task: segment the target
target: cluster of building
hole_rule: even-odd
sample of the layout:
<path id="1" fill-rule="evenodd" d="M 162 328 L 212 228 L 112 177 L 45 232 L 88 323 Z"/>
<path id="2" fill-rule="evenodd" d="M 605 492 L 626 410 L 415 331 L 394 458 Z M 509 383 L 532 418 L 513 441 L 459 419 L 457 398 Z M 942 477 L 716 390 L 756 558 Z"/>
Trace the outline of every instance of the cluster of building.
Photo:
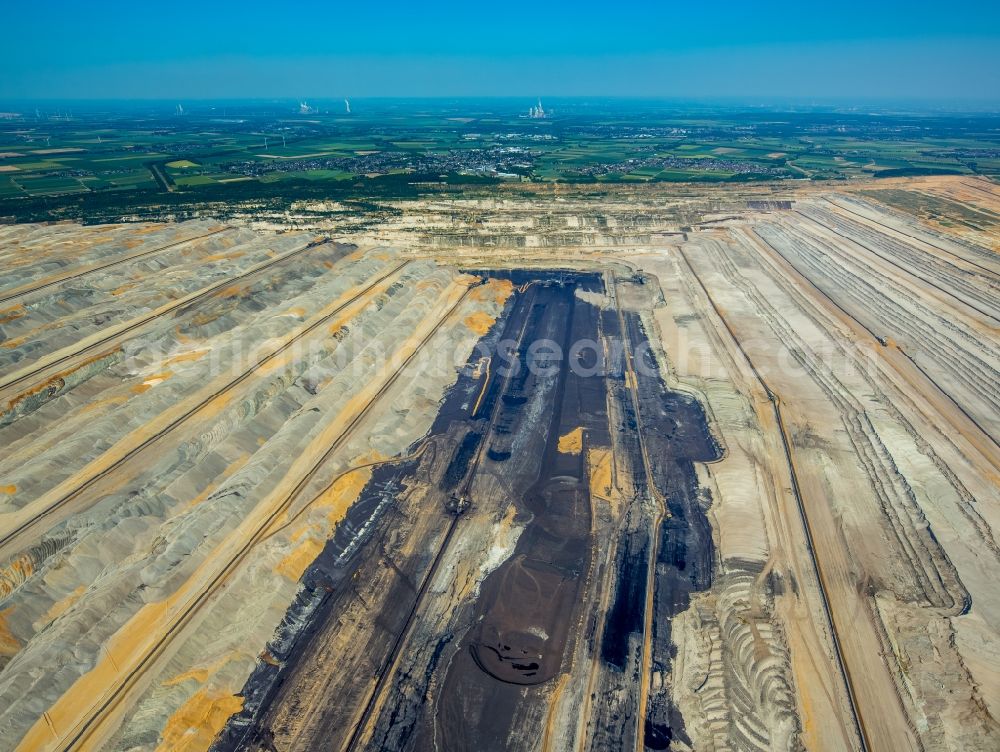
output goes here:
<path id="1" fill-rule="evenodd" d="M 784 168 L 770 166 L 754 162 L 716 158 L 690 158 L 667 156 L 632 159 L 611 163 L 587 165 L 577 170 L 577 174 L 591 177 L 615 174 L 628 174 L 639 170 L 653 168 L 663 170 L 672 170 L 722 172 L 738 174 L 754 174 L 774 176 L 786 176 L 788 172 Z"/>
<path id="2" fill-rule="evenodd" d="M 259 161 L 244 161 L 227 164 L 223 168 L 231 173 L 252 177 L 259 177 L 269 173 L 317 170 L 337 170 L 358 174 L 381 174 L 402 169 L 420 173 L 459 173 L 503 176 L 525 174 L 531 169 L 536 155 L 527 149 L 511 146 L 498 147 L 479 149 L 451 150 L 441 153 L 418 153 L 389 151 L 346 157 L 319 157 L 315 158 Z"/>

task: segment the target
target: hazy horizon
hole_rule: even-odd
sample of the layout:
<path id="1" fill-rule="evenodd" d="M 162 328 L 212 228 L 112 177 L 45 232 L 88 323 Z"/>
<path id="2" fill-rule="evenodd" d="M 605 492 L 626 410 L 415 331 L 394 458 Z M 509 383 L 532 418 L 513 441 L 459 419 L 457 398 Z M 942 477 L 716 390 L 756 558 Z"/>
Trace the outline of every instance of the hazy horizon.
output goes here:
<path id="1" fill-rule="evenodd" d="M 551 113 L 584 114 L 589 109 L 644 111 L 676 116 L 723 111 L 734 113 L 770 113 L 781 115 L 835 114 L 845 116 L 968 116 L 1000 114 L 1000 97 L 995 99 L 888 97 L 674 97 L 581 95 L 567 96 L 528 92 L 516 95 L 415 96 L 332 96 L 288 95 L 261 97 L 193 97 L 41 98 L 0 98 L 0 112 L 13 112 L 30 118 L 37 109 L 42 117 L 79 113 L 139 110 L 175 112 L 180 104 L 186 114 L 207 113 L 220 109 L 260 108 L 270 111 L 290 110 L 298 112 L 299 104 L 306 103 L 321 114 L 337 114 L 343 111 L 345 100 L 349 100 L 355 116 L 387 109 L 416 110 L 431 108 L 449 109 L 480 106 L 518 113 L 540 100 Z"/>
<path id="2" fill-rule="evenodd" d="M 831 11 L 788 2 L 752 6 L 727 1 L 707 7 L 641 3 L 615 15 L 593 2 L 537 6 L 517 0 L 498 10 L 448 2 L 417 8 L 393 1 L 382 4 L 376 14 L 359 7 L 309 3 L 286 9 L 260 3 L 205 5 L 182 0 L 165 11 L 113 1 L 97 8 L 61 2 L 47 7 L 44 18 L 32 7 L 18 4 L 7 9 L 9 36 L 0 52 L 0 100 L 193 100 L 304 98 L 579 96 L 683 99 L 852 100 L 1000 103 L 1000 8 L 960 2 L 942 16 L 939 4 L 890 2 L 875 5 L 849 0 Z"/>

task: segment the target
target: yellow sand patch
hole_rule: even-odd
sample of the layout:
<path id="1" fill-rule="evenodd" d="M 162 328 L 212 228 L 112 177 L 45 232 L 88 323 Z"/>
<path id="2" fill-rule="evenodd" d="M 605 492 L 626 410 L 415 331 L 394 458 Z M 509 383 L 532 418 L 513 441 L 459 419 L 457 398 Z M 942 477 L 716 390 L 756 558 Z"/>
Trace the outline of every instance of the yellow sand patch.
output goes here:
<path id="1" fill-rule="evenodd" d="M 244 288 L 240 285 L 231 285 L 223 289 L 216 293 L 216 297 L 222 298 L 239 297 L 244 293 Z"/>
<path id="2" fill-rule="evenodd" d="M 210 313 L 199 313 L 191 319 L 191 325 L 195 327 L 202 327 L 218 319 L 226 312 L 232 310 L 235 306 L 235 304 L 226 310 L 228 311 L 217 311 Z"/>
<path id="3" fill-rule="evenodd" d="M 206 418 L 215 417 L 231 402 L 234 396 L 234 392 L 229 390 L 213 398 L 203 409 L 202 415 Z"/>
<path id="4" fill-rule="evenodd" d="M 136 385 L 144 387 L 143 392 L 157 385 L 170 378 L 174 374 L 168 370 L 146 377 L 142 385 Z M 133 386 L 133 390 L 137 389 Z"/>
<path id="5" fill-rule="evenodd" d="M 368 467 L 348 472 L 339 478 L 313 503 L 316 508 L 325 510 L 328 523 L 331 528 L 342 520 L 350 506 L 358 496 L 372 475 L 372 468 Z"/>
<path id="6" fill-rule="evenodd" d="M 766 155 L 768 158 L 772 158 L 773 159 L 782 157 L 786 156 L 786 152 L 782 152 L 778 151 L 780 152 L 773 152 Z"/>
<path id="7" fill-rule="evenodd" d="M 46 624 L 54 620 L 67 611 L 82 595 L 85 591 L 85 586 L 81 585 L 68 595 L 53 604 L 42 618 L 40 623 Z"/>
<path id="8" fill-rule="evenodd" d="M 11 633 L 7 623 L 8 614 L 12 613 L 13 607 L 0 611 L 0 657 L 7 658 L 14 656 L 20 650 L 21 644 L 19 640 Z"/>
<path id="9" fill-rule="evenodd" d="M 15 338 L 6 340 L 2 343 L 0 343 L 4 348 L 11 349 L 18 347 L 22 344 L 27 341 L 28 337 L 27 335 Z"/>
<path id="10" fill-rule="evenodd" d="M 181 326 L 179 324 L 175 327 L 174 334 L 178 341 L 183 343 L 187 343 L 191 341 L 191 338 L 184 335 L 181 330 Z"/>
<path id="11" fill-rule="evenodd" d="M 184 509 L 185 512 L 197 506 L 204 501 L 217 486 L 217 483 L 212 483 L 200 492 L 197 496 L 187 503 Z"/>
<path id="12" fill-rule="evenodd" d="M 471 314 L 464 319 L 465 325 L 472 331 L 481 336 L 486 334 L 496 319 L 483 311 L 478 311 Z"/>
<path id="13" fill-rule="evenodd" d="M 115 296 L 119 296 L 132 289 L 135 287 L 137 283 L 126 283 L 116 288 L 111 291 L 111 294 Z"/>
<path id="14" fill-rule="evenodd" d="M 503 304 L 513 291 L 513 283 L 509 280 L 491 279 L 484 285 L 480 285 L 472 289 L 470 296 L 473 300 L 482 301 L 490 301 L 499 304 Z"/>
<path id="15" fill-rule="evenodd" d="M 237 650 L 222 656 L 208 665 L 188 670 L 177 675 L 163 682 L 161 686 L 168 687 L 176 686 L 190 680 L 202 684 L 208 681 L 209 677 L 213 675 L 228 662 L 232 660 L 240 654 Z"/>
<path id="16" fill-rule="evenodd" d="M 0 568 L 0 599 L 5 598 L 11 594 L 15 588 L 28 579 L 34 572 L 34 566 L 31 557 L 26 553 L 19 556 L 4 567 Z M 4 654 L 0 649 L 0 655 Z"/>
<path id="17" fill-rule="evenodd" d="M 483 381 L 482 387 L 470 414 L 474 417 L 478 414 L 479 408 L 485 395 L 490 382 L 490 372 L 489 368 L 490 364 L 490 360 L 488 357 L 484 359 L 486 377 Z M 480 366 L 477 366 L 475 378 L 480 378 L 482 372 Z"/>
<path id="18" fill-rule="evenodd" d="M 383 463 L 393 458 L 373 448 L 353 458 L 351 464 L 353 467 L 358 468 L 363 465 L 378 463 Z"/>
<path id="19" fill-rule="evenodd" d="M 10 484 L 6 485 L 0 486 L 0 493 L 11 495 L 15 494 L 17 491 L 17 486 L 14 484 Z"/>
<path id="20" fill-rule="evenodd" d="M 257 376 L 267 376 L 280 371 L 293 362 L 294 358 L 294 353 L 287 351 L 280 354 L 258 367 L 257 372 Z"/>
<path id="21" fill-rule="evenodd" d="M 613 464 L 612 452 L 608 449 L 591 448 L 588 452 L 589 483 L 592 494 L 607 498 L 611 497 L 613 490 L 613 478 L 612 474 Z"/>
<path id="22" fill-rule="evenodd" d="M 560 437 L 558 444 L 558 451 L 562 453 L 574 454 L 578 454 L 582 451 L 583 427 L 577 427 L 568 433 Z"/>
<path id="23" fill-rule="evenodd" d="M 81 409 L 81 413 L 89 413 L 111 405 L 120 405 L 125 403 L 129 400 L 129 395 L 116 395 L 88 403 Z"/>
<path id="24" fill-rule="evenodd" d="M 559 716 L 558 712 L 560 708 L 560 701 L 565 688 L 570 678 L 570 673 L 565 673 L 560 676 L 549 701 L 549 706 L 541 748 L 549 750 L 552 746 L 552 737 L 555 731 L 555 724 Z"/>
<path id="25" fill-rule="evenodd" d="M 296 582 L 302 575 L 308 566 L 319 556 L 323 548 L 323 542 L 316 537 L 308 536 L 303 540 L 286 556 L 279 563 L 275 568 L 276 572 Z"/>
<path id="26" fill-rule="evenodd" d="M 202 262 L 212 262 L 220 260 L 229 260 L 239 258 L 245 255 L 245 252 L 241 251 L 229 251 L 227 252 L 222 252 L 213 254 L 206 256 L 201 259 Z"/>
<path id="27" fill-rule="evenodd" d="M 204 688 L 194 693 L 167 721 L 156 752 L 179 752 L 183 750 L 203 750 L 209 748 L 217 734 L 221 731 L 230 716 L 242 709 L 243 699 L 233 695 Z"/>
<path id="28" fill-rule="evenodd" d="M 278 667 L 282 664 L 269 652 L 265 650 L 259 657 L 261 661 L 271 666 Z"/>
<path id="29" fill-rule="evenodd" d="M 24 316 L 26 312 L 23 304 L 17 304 L 13 306 L 2 310 L 0 310 L 0 324 L 4 324 Z"/>
<path id="30" fill-rule="evenodd" d="M 15 172 L 20 170 L 20 168 L 14 165 L 0 165 L 0 173 L 4 173 Z"/>
<path id="31" fill-rule="evenodd" d="M 7 565 L 2 571 L 2 577 L 0 577 L 0 582 L 7 581 L 14 581 L 16 582 L 26 580 L 34 574 L 34 564 L 29 554 L 23 553 Z M 7 595 L 2 590 L 0 588 L 0 594 Z"/>
<path id="32" fill-rule="evenodd" d="M 300 306 L 296 306 L 289 309 L 280 315 L 287 316 L 292 316 L 297 318 L 301 318 L 305 316 L 306 312 L 304 308 Z"/>
<path id="33" fill-rule="evenodd" d="M 178 685 L 186 681 L 194 681 L 200 684 L 204 684 L 208 679 L 210 672 L 207 667 L 202 667 L 183 672 L 163 682 L 161 686 L 170 687 Z"/>
<path id="34" fill-rule="evenodd" d="M 227 466 L 223 473 L 224 476 L 228 476 L 233 474 L 244 466 L 250 458 L 250 453 L 245 452 Z"/>
<path id="35" fill-rule="evenodd" d="M 347 511 L 371 477 L 372 467 L 361 467 L 354 470 L 350 470 L 340 477 L 312 503 L 312 508 L 326 511 L 326 522 L 325 529 L 315 525 L 303 528 L 293 535 L 293 540 L 301 540 L 298 544 L 275 568 L 277 572 L 295 582 L 301 577 L 305 570 L 319 555 L 327 538 L 334 528 L 346 515 Z M 376 464 L 385 460 L 383 456 L 373 451 L 356 459 L 360 463 Z"/>
<path id="36" fill-rule="evenodd" d="M 177 354 L 169 357 L 164 363 L 164 365 L 170 365 L 174 363 L 196 360 L 201 358 L 210 351 L 210 347 L 198 350 L 194 350 Z"/>

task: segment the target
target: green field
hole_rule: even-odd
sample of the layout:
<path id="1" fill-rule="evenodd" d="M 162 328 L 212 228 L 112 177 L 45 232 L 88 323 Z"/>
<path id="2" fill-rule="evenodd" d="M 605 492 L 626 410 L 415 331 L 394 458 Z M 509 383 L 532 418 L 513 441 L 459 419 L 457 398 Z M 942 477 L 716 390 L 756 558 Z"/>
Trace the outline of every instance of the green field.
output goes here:
<path id="1" fill-rule="evenodd" d="M 0 166 L 10 168 L 0 173 L 0 217 L 61 217 L 93 212 L 106 216 L 129 213 L 132 208 L 175 202 L 294 201 L 298 194 L 364 197 L 364 191 L 406 196 L 434 183 L 479 185 L 507 181 L 594 183 L 838 180 L 923 174 L 1000 174 L 1000 115 L 862 115 L 832 111 L 818 112 L 743 111 L 704 107 L 696 111 L 654 103 L 560 104 L 551 119 L 528 120 L 520 103 L 472 100 L 460 103 L 357 102 L 350 117 L 339 108 L 298 117 L 294 105 L 186 105 L 184 117 L 152 105 L 119 110 L 80 111 L 71 118 L 29 114 L 0 123 Z"/>
<path id="2" fill-rule="evenodd" d="M 182 170 L 200 166 L 196 163 L 186 159 L 182 160 L 177 160 L 166 163 L 165 166 L 174 170 Z"/>

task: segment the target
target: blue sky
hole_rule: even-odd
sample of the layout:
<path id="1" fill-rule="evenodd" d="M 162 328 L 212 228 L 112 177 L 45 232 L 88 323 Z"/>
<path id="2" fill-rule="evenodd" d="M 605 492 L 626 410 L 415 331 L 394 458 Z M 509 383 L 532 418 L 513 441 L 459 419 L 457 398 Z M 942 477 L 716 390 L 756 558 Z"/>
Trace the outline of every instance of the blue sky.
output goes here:
<path id="1" fill-rule="evenodd" d="M 0 98 L 200 98 L 385 96 L 604 95 L 671 97 L 957 99 L 1000 101 L 1000 3 L 859 1 L 823 2 L 717 2 L 552 3 L 512 1 L 503 3 L 325 2 L 284 3 L 148 2 L 56 3 L 9 3 L 3 12 L 6 30 L 0 50 Z"/>

